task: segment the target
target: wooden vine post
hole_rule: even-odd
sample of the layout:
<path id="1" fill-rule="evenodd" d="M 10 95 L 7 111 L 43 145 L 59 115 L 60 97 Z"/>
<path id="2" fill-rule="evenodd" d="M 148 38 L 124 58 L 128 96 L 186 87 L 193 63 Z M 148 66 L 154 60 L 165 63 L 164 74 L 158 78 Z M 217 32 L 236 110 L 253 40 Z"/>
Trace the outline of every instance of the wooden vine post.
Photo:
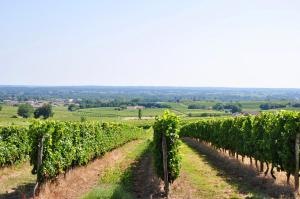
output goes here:
<path id="1" fill-rule="evenodd" d="M 299 149 L 300 137 L 300 133 L 298 133 L 296 134 L 295 147 L 295 164 L 296 162 L 295 169 L 294 177 L 295 181 L 295 191 L 298 195 L 299 191 Z"/>
<path id="2" fill-rule="evenodd" d="M 168 197 L 169 192 L 169 188 L 168 173 L 168 166 L 167 166 L 168 164 L 167 159 L 168 161 L 167 154 L 167 149 L 166 138 L 164 133 L 162 133 L 162 149 L 163 161 L 164 177 L 164 188 L 166 196 Z"/>
<path id="3" fill-rule="evenodd" d="M 43 136 L 39 138 L 37 156 L 37 172 L 38 172 L 42 163 L 43 157 L 43 146 L 44 138 Z M 37 188 L 38 190 L 39 183 L 38 178 L 35 186 L 34 189 L 34 197 L 36 196 Z"/>

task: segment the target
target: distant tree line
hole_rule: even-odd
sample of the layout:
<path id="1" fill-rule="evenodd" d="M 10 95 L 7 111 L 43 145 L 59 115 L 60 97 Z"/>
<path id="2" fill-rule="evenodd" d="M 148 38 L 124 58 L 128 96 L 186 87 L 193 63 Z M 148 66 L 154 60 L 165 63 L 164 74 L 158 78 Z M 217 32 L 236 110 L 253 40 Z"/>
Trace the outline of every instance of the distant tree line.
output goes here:
<path id="1" fill-rule="evenodd" d="M 106 102 L 107 101 L 97 100 L 93 100 L 85 99 L 87 100 L 83 100 L 79 102 L 79 108 L 81 109 L 90 108 L 107 107 L 119 107 L 124 104 L 124 102 L 117 100 L 108 101 Z M 132 106 L 135 103 L 131 103 Z"/>
<path id="2" fill-rule="evenodd" d="M 207 107 L 203 105 L 197 104 L 190 104 L 192 105 L 188 105 L 188 109 L 206 109 Z"/>
<path id="3" fill-rule="evenodd" d="M 188 113 L 188 117 L 217 117 L 222 116 L 227 114 L 223 113 L 209 113 L 206 112 L 202 113 Z"/>
<path id="4" fill-rule="evenodd" d="M 300 103 L 295 103 L 290 105 L 293 107 L 298 108 L 300 107 Z"/>
<path id="5" fill-rule="evenodd" d="M 263 110 L 275 109 L 280 108 L 284 108 L 288 105 L 286 104 L 271 103 L 264 103 L 260 105 L 260 109 Z"/>
<path id="6" fill-rule="evenodd" d="M 79 102 L 79 106 L 78 108 L 82 109 L 89 108 L 108 107 L 119 107 L 123 109 L 127 107 L 128 106 L 143 106 L 147 108 L 171 108 L 169 105 L 155 102 L 140 102 L 140 100 L 138 99 L 134 99 L 130 101 L 123 101 L 115 99 L 115 100 L 110 101 L 92 100 L 83 100 Z M 69 105 L 68 109 L 71 111 L 75 111 L 73 110 L 77 108 L 75 105 Z"/>
<path id="7" fill-rule="evenodd" d="M 204 101 L 208 100 L 228 102 L 235 101 L 264 101 L 268 100 L 273 101 L 282 99 L 292 101 L 300 99 L 300 89 L 267 89 L 223 88 L 193 88 L 159 87 L 116 87 L 86 86 L 74 87 L 70 86 L 64 87 L 38 87 L 16 86 L 0 86 L 0 101 L 7 100 L 16 100 L 20 102 L 31 100 L 43 100 L 50 101 L 54 99 L 65 99 L 63 100 L 72 99 L 76 100 L 87 99 L 107 101 L 117 99 L 121 99 L 125 101 L 129 101 L 135 98 L 143 99 L 143 101 L 152 102 L 176 102 L 185 100 L 200 101 Z"/>
<path id="8" fill-rule="evenodd" d="M 72 104 L 68 105 L 68 111 L 72 111 L 70 112 L 78 110 L 80 107 L 80 106 L 75 104 Z"/>
<path id="9" fill-rule="evenodd" d="M 144 106 L 146 108 L 171 108 L 171 106 L 166 104 L 157 103 L 151 102 L 148 102 L 144 103 L 138 103 L 138 106 Z"/>
<path id="10" fill-rule="evenodd" d="M 281 108 L 292 107 L 296 108 L 300 108 L 300 103 L 295 102 L 281 103 L 273 103 L 269 102 L 271 103 L 264 103 L 260 105 L 260 109 L 263 110 L 276 109 Z"/>
<path id="11" fill-rule="evenodd" d="M 38 118 L 42 117 L 42 118 L 46 119 L 53 116 L 54 115 L 53 110 L 51 104 L 45 104 L 42 106 L 35 109 L 34 109 L 32 105 L 28 104 L 24 103 L 26 104 L 20 104 L 18 107 L 17 114 L 22 117 L 24 118 L 28 118 L 32 117 L 33 114 L 34 118 Z"/>
<path id="12" fill-rule="evenodd" d="M 220 103 L 215 104 L 212 108 L 215 110 L 222 111 L 227 110 L 231 112 L 231 113 L 235 113 L 243 111 L 242 110 L 242 105 L 239 103 L 234 104 L 230 103 L 226 104 Z"/>

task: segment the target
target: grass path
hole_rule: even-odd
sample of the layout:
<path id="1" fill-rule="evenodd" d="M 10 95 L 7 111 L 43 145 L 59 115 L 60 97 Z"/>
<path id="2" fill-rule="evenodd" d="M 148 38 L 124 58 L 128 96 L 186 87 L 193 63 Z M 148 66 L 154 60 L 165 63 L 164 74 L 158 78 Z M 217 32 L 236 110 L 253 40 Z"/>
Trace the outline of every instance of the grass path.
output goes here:
<path id="1" fill-rule="evenodd" d="M 20 198 L 24 194 L 28 196 L 32 193 L 36 180 L 36 175 L 31 174 L 32 165 L 31 167 L 28 162 L 26 162 L 26 163 L 18 165 L 0 169 L 0 198 Z"/>
<path id="2" fill-rule="evenodd" d="M 114 167 L 126 159 L 126 155 L 132 151 L 133 151 L 143 143 L 146 141 L 144 140 L 136 140 L 128 143 L 118 148 L 104 154 L 102 157 L 90 162 L 90 163 L 85 166 L 76 167 L 65 174 L 59 175 L 54 181 L 50 181 L 46 183 L 42 186 L 38 197 L 35 198 L 40 199 L 65 198 L 79 198 L 83 195 L 88 192 L 92 189 L 97 186 L 99 179 L 103 176 L 110 175 L 107 173 L 110 173 L 109 169 Z M 117 173 L 121 171 L 116 171 Z"/>
<path id="3" fill-rule="evenodd" d="M 182 158 L 182 164 L 181 175 L 177 181 L 172 185 L 172 189 L 171 198 L 175 199 L 184 198 L 203 198 L 207 199 L 224 198 L 264 198 L 265 196 L 255 192 L 251 190 L 247 190 L 246 192 L 241 192 L 238 187 L 235 183 L 231 183 L 218 169 L 214 167 L 209 163 L 207 158 L 205 154 L 201 154 L 196 150 L 185 143 L 183 143 L 181 148 Z"/>
<path id="4" fill-rule="evenodd" d="M 143 155 L 149 151 L 150 140 L 142 140 L 144 141 L 134 146 L 131 151 L 126 154 L 124 159 L 118 161 L 111 167 L 105 169 L 102 176 L 100 176 L 99 182 L 97 186 L 92 190 L 86 194 L 81 198 L 85 199 L 104 199 L 109 198 L 114 199 L 130 199 L 135 198 L 135 194 L 133 192 L 134 178 L 133 169 L 138 161 Z"/>
<path id="5" fill-rule="evenodd" d="M 254 168 L 249 165 L 245 165 L 236 159 L 232 159 L 224 155 L 204 144 L 188 138 L 184 138 L 181 149 L 182 157 L 182 165 L 180 177 L 176 180 L 172 186 L 172 192 L 170 198 L 174 199 L 185 198 L 203 198 L 207 199 L 220 198 L 295 198 L 291 189 L 289 186 L 274 183 L 274 181 L 271 177 L 267 177 L 259 175 Z"/>
<path id="6" fill-rule="evenodd" d="M 239 194 L 236 188 L 227 183 L 222 177 L 218 176 L 218 171 L 210 166 L 207 162 L 204 156 L 200 155 L 185 143 L 183 143 L 181 148 L 182 158 L 182 164 L 181 175 L 179 179 L 175 183 L 172 191 L 171 198 L 233 198 L 239 198 Z"/>

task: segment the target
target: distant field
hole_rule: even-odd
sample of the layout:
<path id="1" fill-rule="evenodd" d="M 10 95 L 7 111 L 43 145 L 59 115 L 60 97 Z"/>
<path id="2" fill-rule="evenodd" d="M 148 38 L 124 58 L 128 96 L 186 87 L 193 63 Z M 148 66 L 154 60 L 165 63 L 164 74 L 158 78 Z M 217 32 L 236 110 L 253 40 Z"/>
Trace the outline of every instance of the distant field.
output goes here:
<path id="1" fill-rule="evenodd" d="M 140 121 L 138 119 L 138 110 L 123 110 L 119 111 L 112 107 L 106 108 L 98 108 L 80 109 L 76 111 L 72 112 L 68 111 L 67 107 L 61 106 L 53 107 L 54 115 L 52 119 L 56 120 L 67 121 L 80 121 L 83 116 L 86 120 L 109 121 L 123 121 L 127 123 L 135 123 L 139 124 L 145 122 L 145 119 L 149 120 L 153 120 L 154 117 L 163 113 L 165 109 L 155 108 L 148 108 L 143 110 L 142 113 L 144 120 Z M 2 111 L 0 111 L 0 126 L 15 125 L 27 125 L 30 119 L 24 119 L 19 117 L 17 118 L 12 118 L 17 116 L 17 107 L 4 105 Z"/>
<path id="2" fill-rule="evenodd" d="M 18 118 L 14 118 L 12 117 L 17 116 L 17 107 L 11 106 L 2 106 L 2 110 L 0 112 L 0 126 L 17 125 L 25 125 L 27 123 L 28 119 Z"/>
<path id="3" fill-rule="evenodd" d="M 84 109 L 80 109 L 76 111 L 72 112 L 68 111 L 66 106 L 53 106 L 54 113 L 54 117 L 52 119 L 56 120 L 67 121 L 80 121 L 82 117 L 87 120 L 108 121 L 119 122 L 123 122 L 135 124 L 140 125 L 145 123 L 149 123 L 153 122 L 154 117 L 163 113 L 167 109 L 161 108 L 147 108 L 142 111 L 143 120 L 138 120 L 138 110 L 117 110 L 113 107 L 92 108 Z M 170 106 L 170 110 L 178 115 L 185 121 L 189 121 L 212 116 L 217 116 L 219 117 L 232 115 L 229 113 L 225 113 L 224 111 L 220 111 L 212 110 L 212 106 L 216 104 L 216 101 L 198 101 L 186 100 L 179 103 L 173 102 L 162 102 L 162 104 L 166 104 Z M 17 116 L 17 107 L 11 106 L 3 105 L 3 109 L 0 112 L 0 126 L 17 125 L 24 125 L 28 124 L 30 119 L 24 119 Z M 240 101 L 243 111 L 256 112 L 261 111 L 259 107 L 262 103 L 266 103 L 269 101 Z M 188 105 L 194 105 L 196 104 L 204 107 L 201 109 L 188 109 Z M 291 110 L 300 111 L 300 108 L 294 108 L 290 107 L 288 108 L 283 108 L 286 110 Z M 272 103 L 288 103 L 288 101 L 272 101 Z M 266 110 L 271 112 L 281 110 L 281 109 Z"/>

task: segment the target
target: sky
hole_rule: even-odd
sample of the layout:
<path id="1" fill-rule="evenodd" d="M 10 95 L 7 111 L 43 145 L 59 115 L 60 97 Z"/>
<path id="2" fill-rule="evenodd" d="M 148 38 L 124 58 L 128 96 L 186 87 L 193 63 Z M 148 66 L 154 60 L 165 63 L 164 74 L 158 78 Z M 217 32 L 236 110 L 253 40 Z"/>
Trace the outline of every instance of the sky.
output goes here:
<path id="1" fill-rule="evenodd" d="M 254 0 L 249 1 L 229 0 L 189 0 L 185 1 L 175 0 L 153 0 L 149 1 L 133 0 L 88 0 L 84 1 L 74 0 L 55 1 L 51 0 L 28 0 L 24 1 L 16 0 L 2 1 L 0 3 L 0 85 L 102 85 L 125 86 L 184 86 L 207 87 L 247 87 L 300 88 L 300 1 Z"/>

